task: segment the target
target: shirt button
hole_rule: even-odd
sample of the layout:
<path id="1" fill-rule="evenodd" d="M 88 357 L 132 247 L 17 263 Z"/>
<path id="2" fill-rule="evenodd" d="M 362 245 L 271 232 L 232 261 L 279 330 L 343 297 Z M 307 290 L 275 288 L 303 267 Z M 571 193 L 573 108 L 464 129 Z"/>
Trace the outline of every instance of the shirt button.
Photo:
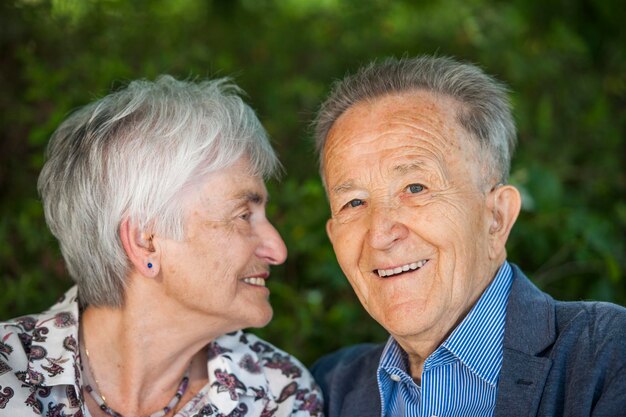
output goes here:
<path id="1" fill-rule="evenodd" d="M 393 374 L 390 377 L 392 380 L 396 382 L 400 382 L 401 381 L 401 377 L 397 375 Z"/>

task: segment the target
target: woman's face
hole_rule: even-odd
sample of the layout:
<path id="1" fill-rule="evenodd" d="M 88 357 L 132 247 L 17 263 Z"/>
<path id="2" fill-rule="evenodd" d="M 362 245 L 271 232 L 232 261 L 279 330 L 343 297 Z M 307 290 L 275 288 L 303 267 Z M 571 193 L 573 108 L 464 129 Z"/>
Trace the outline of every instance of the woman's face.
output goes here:
<path id="1" fill-rule="evenodd" d="M 247 158 L 241 158 L 231 167 L 209 174 L 188 190 L 184 196 L 185 220 L 185 237 L 183 241 L 162 238 L 155 241 L 161 252 L 161 271 L 167 295 L 179 304 L 183 311 L 191 311 L 207 317 L 209 323 L 213 323 L 226 331 L 231 331 L 247 327 L 262 327 L 271 320 L 272 313 L 266 281 L 270 274 L 270 265 L 278 265 L 285 261 L 287 254 L 286 246 L 277 231 L 267 219 L 265 213 L 267 193 L 262 177 L 249 175 L 249 164 Z"/>

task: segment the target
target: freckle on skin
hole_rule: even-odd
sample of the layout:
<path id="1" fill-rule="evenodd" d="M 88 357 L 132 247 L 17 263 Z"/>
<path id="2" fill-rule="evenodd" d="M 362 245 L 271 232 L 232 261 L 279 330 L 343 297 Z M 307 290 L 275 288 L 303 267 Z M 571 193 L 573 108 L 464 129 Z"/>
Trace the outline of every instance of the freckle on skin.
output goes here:
<path id="1" fill-rule="evenodd" d="M 219 270 L 221 267 L 221 262 L 218 258 L 211 266 L 211 270 Z"/>
<path id="2" fill-rule="evenodd" d="M 206 226 L 211 229 L 217 229 L 221 227 L 222 226 L 221 224 L 217 222 L 208 221 L 204 223 L 205 225 Z"/>

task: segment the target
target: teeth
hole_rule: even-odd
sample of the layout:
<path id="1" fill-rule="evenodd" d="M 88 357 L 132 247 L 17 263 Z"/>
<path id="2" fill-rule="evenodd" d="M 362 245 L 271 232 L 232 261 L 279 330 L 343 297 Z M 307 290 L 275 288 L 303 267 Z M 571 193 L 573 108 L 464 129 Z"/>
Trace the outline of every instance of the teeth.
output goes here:
<path id="1" fill-rule="evenodd" d="M 380 277 L 386 277 L 399 274 L 399 273 L 420 268 L 426 264 L 427 260 L 420 260 L 422 261 L 415 262 L 398 267 L 391 269 L 378 269 L 377 272 Z"/>
<path id="2" fill-rule="evenodd" d="M 254 277 L 250 277 L 248 278 L 244 278 L 243 280 L 244 282 L 252 285 L 261 286 L 265 287 L 265 280 L 262 278 Z"/>

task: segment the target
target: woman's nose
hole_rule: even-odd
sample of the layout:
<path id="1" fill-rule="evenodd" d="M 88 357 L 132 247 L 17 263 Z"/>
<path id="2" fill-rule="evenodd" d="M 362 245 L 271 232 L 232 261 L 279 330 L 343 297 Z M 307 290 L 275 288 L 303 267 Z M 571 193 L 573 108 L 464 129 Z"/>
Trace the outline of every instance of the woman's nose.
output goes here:
<path id="1" fill-rule="evenodd" d="M 287 249 L 285 243 L 276 229 L 269 221 L 266 221 L 261 234 L 261 242 L 256 252 L 257 256 L 272 265 L 279 265 L 285 262 L 287 255 Z"/>

